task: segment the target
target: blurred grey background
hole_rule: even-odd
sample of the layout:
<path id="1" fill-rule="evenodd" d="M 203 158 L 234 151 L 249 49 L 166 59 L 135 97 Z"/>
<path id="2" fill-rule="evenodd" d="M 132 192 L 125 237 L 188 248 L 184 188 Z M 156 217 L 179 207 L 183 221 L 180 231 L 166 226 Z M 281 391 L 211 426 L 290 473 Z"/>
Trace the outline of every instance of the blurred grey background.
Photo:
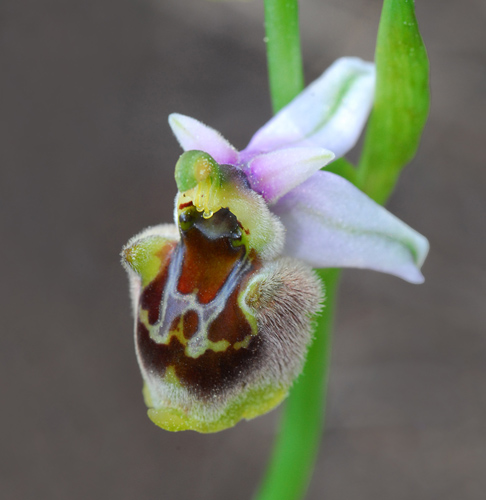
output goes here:
<path id="1" fill-rule="evenodd" d="M 261 476 L 276 431 L 279 411 L 215 435 L 173 434 L 158 429 L 147 419 L 133 347 L 127 283 L 117 255 L 126 240 L 145 226 L 171 220 L 174 192 L 173 167 L 181 151 L 167 125 L 167 114 L 175 111 L 196 117 L 223 132 L 237 147 L 244 147 L 254 131 L 270 117 L 261 1 L 230 3 L 199 0 L 4 0 L 0 6 L 0 53 L 1 257 L 0 416 L 0 497 L 7 499 L 199 499 L 204 500 L 249 499 Z M 482 0 L 417 0 L 416 9 L 432 68 L 432 109 L 420 149 L 389 203 L 390 210 L 430 239 L 431 251 L 424 268 L 427 283 L 418 287 L 382 274 L 352 270 L 345 272 L 335 333 L 327 427 L 307 499 L 346 500 L 483 500 L 486 495 L 486 338 L 485 334 L 486 174 L 484 150 L 486 143 L 486 3 Z M 338 57 L 351 54 L 372 60 L 381 2 L 377 0 L 302 0 L 301 17 L 307 83 Z"/>

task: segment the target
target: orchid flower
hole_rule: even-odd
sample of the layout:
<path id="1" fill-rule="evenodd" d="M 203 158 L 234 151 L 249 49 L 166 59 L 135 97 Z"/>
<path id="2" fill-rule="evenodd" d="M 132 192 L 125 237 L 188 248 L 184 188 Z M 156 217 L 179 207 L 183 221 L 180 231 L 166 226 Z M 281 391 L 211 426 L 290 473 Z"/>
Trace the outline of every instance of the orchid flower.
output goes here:
<path id="1" fill-rule="evenodd" d="M 357 141 L 372 106 L 375 78 L 373 65 L 355 58 L 344 58 L 335 62 L 326 72 L 258 131 L 245 149 L 239 152 L 215 130 L 192 118 L 175 113 L 168 120 L 184 152 L 174 168 L 178 191 L 175 204 L 175 224 L 150 227 L 130 240 L 121 254 L 130 279 L 138 358 L 145 384 L 144 393 L 151 420 L 165 429 L 214 432 L 269 411 L 284 399 L 291 385 L 301 371 L 311 337 L 312 317 L 319 309 L 323 297 L 322 286 L 311 268 L 336 267 L 366 268 L 393 274 L 415 284 L 424 281 L 420 269 L 428 250 L 428 241 L 341 177 L 321 169 L 351 149 Z"/>

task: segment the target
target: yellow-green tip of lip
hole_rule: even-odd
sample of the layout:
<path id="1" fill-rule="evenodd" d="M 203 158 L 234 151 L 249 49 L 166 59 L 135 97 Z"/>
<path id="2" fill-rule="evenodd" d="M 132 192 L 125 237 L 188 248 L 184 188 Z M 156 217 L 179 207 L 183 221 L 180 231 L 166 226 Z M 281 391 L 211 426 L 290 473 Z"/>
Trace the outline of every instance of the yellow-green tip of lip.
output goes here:
<path id="1" fill-rule="evenodd" d="M 168 407 L 156 409 L 152 408 L 148 408 L 148 416 L 153 423 L 166 430 L 174 432 L 187 430 L 191 430 L 203 433 L 214 433 L 235 426 L 240 420 L 244 419 L 249 420 L 268 412 L 280 404 L 287 394 L 287 390 L 281 388 L 273 390 L 254 389 L 241 398 L 229 403 L 226 409 L 219 418 L 212 420 L 208 420 L 204 418 L 203 411 L 197 418 L 186 413 L 181 409 Z M 144 388 L 144 394 L 146 403 L 151 403 L 149 396 Z"/>
<path id="2" fill-rule="evenodd" d="M 122 257 L 137 274 L 142 277 L 142 282 L 144 286 L 155 278 L 160 269 L 161 262 L 165 260 L 169 248 L 167 239 L 159 236 L 151 236 L 138 241 L 122 250 Z"/>

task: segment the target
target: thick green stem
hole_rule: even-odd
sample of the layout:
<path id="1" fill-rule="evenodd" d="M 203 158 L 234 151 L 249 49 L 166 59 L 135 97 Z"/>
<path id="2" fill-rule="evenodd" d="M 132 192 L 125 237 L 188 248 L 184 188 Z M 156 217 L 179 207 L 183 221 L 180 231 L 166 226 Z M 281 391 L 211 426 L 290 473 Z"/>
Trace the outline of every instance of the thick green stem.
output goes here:
<path id="1" fill-rule="evenodd" d="M 274 114 L 288 103 L 304 89 L 304 83 L 299 33 L 298 0 L 264 0 L 265 14 L 265 25 L 267 49 L 267 58 L 271 99 Z"/>
<path id="2" fill-rule="evenodd" d="M 331 340 L 331 333 L 336 291 L 340 271 L 332 269 L 318 271 L 326 286 L 326 303 L 322 315 L 318 318 L 315 339 L 309 350 L 307 361 L 303 373 L 294 385 L 286 402 L 280 430 L 265 478 L 256 499 L 261 500 L 296 500 L 303 497 L 311 477 L 323 429 Z M 304 84 L 299 34 L 298 9 L 298 0 L 265 0 L 265 19 L 268 66 L 272 105 L 275 113 L 288 103 L 303 90 Z"/>
<path id="3" fill-rule="evenodd" d="M 326 287 L 325 307 L 317 322 L 316 335 L 310 348 L 303 373 L 294 385 L 285 406 L 281 427 L 266 476 L 256 500 L 295 500 L 303 497 L 310 481 L 323 429 L 331 347 L 331 337 L 336 295 L 340 273 L 338 269 L 325 269 L 318 272 Z"/>

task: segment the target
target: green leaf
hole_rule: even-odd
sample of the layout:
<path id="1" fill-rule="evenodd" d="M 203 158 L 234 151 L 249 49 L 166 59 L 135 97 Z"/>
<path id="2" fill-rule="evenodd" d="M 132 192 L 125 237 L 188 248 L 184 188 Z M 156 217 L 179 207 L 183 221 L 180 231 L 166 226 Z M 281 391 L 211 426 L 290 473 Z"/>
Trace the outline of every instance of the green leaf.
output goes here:
<path id="1" fill-rule="evenodd" d="M 416 152 L 429 109 L 429 66 L 425 47 L 415 17 L 413 0 L 385 0 L 382 11 L 375 54 L 377 70 L 375 102 L 366 135 L 358 172 L 358 186 L 377 202 L 384 203 L 392 191 L 403 166 L 411 160 Z"/>

